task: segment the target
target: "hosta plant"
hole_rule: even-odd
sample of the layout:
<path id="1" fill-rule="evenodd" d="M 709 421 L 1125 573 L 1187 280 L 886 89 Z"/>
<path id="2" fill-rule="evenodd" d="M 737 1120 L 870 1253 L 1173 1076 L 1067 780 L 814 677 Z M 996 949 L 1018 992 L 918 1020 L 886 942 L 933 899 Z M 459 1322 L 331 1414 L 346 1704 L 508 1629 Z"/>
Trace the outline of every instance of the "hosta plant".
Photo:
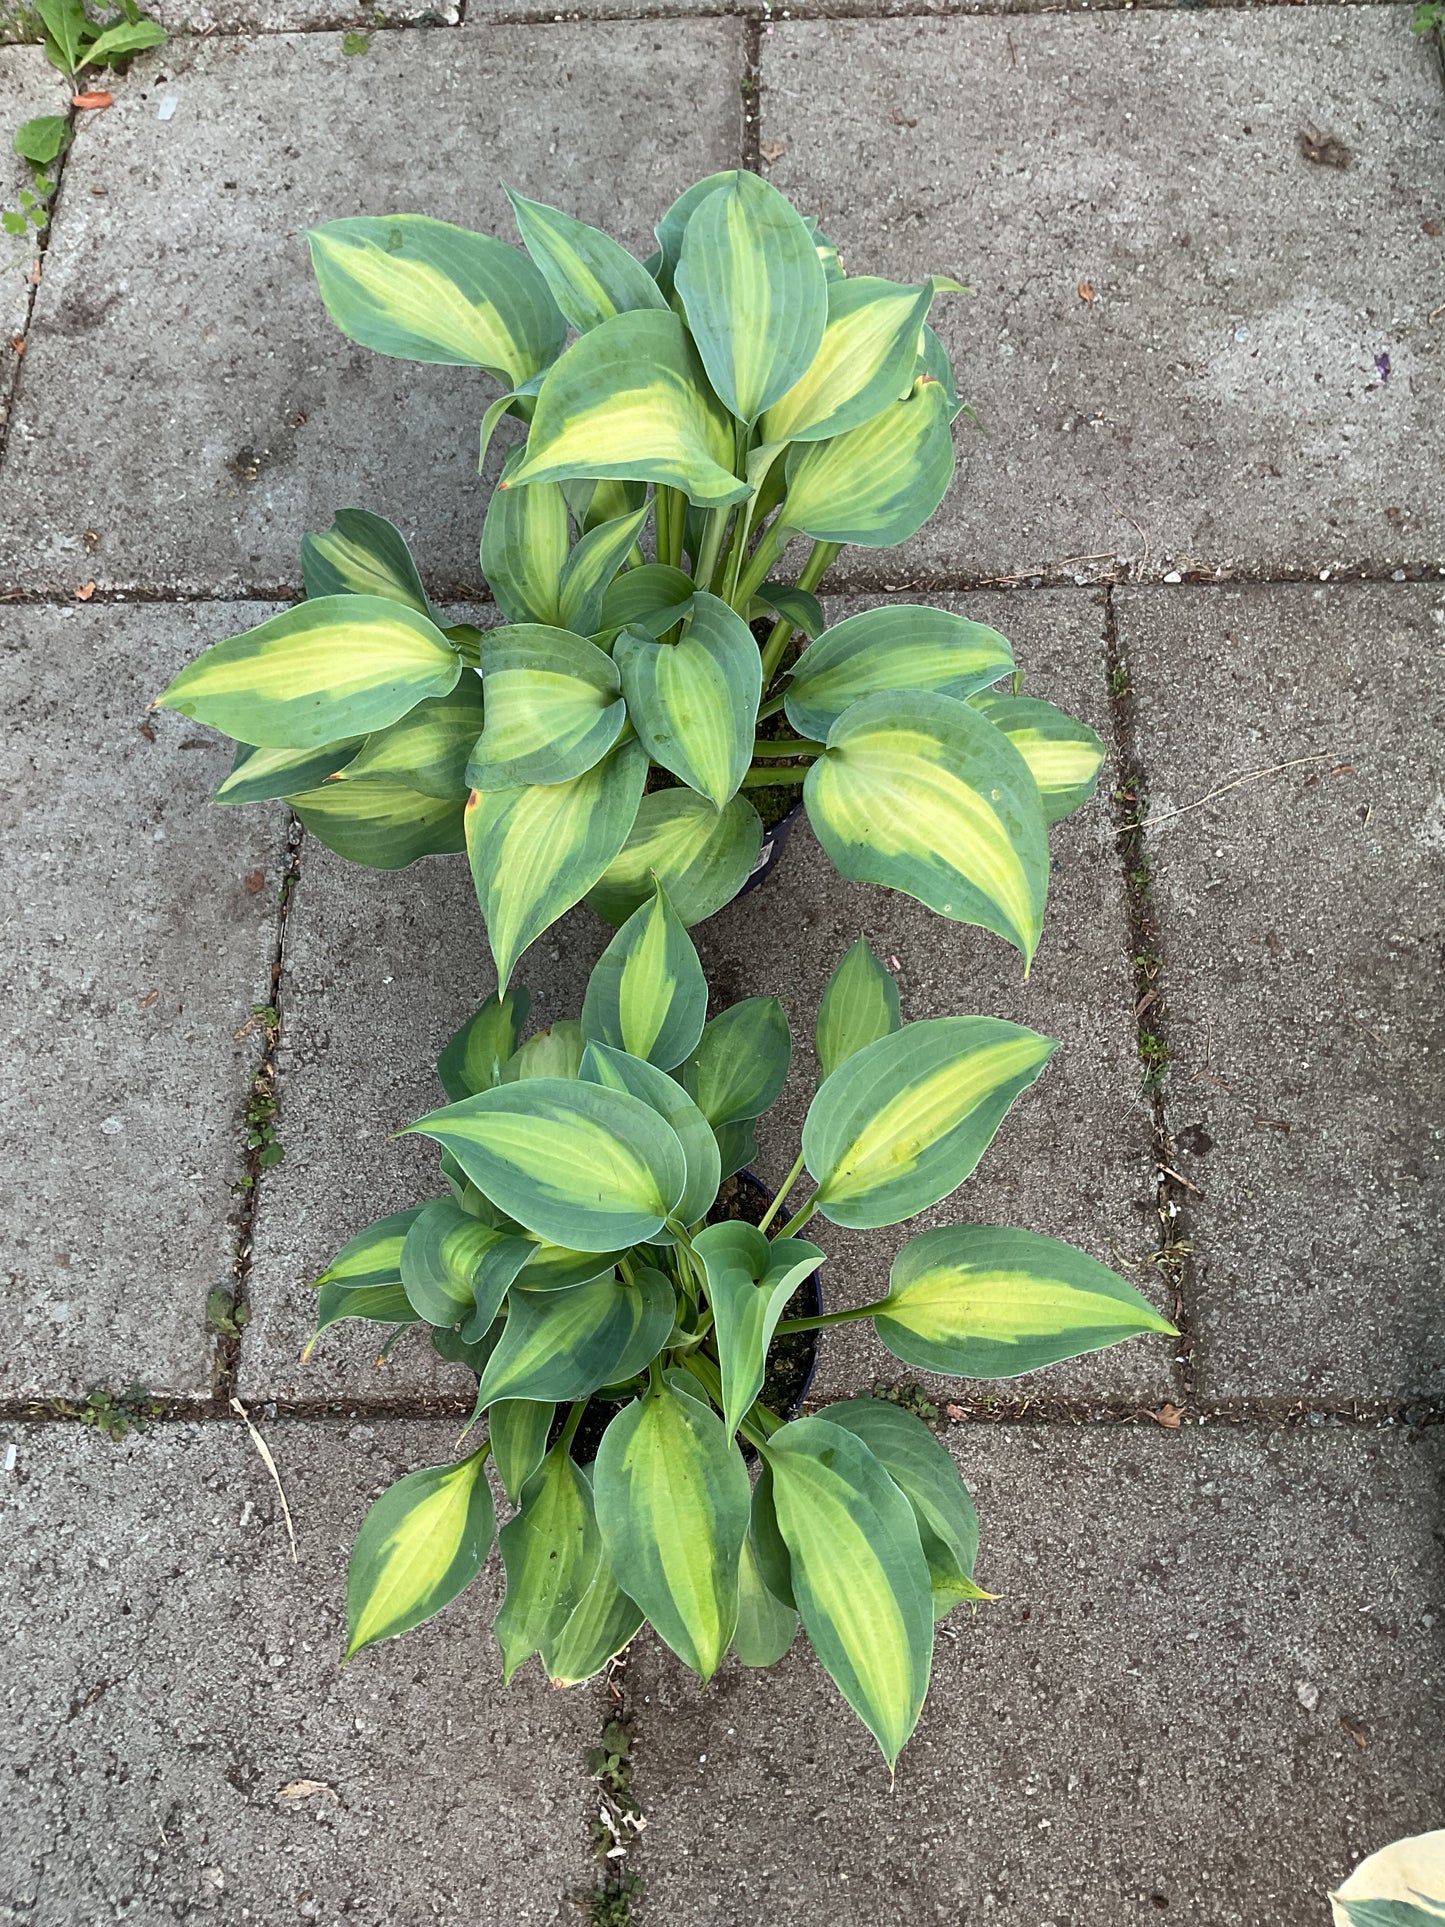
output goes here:
<path id="1" fill-rule="evenodd" d="M 313 262 L 328 311 L 351 340 L 403 360 L 479 365 L 503 385 L 481 428 L 484 451 L 503 415 L 525 432 L 508 453 L 484 519 L 480 559 L 501 626 L 450 625 L 430 602 L 401 534 L 381 518 L 353 508 L 303 545 L 305 602 L 206 653 L 175 680 L 162 701 L 239 739 L 219 802 L 284 797 L 319 839 L 360 862 L 394 868 L 427 853 L 467 850 L 503 988 L 525 947 L 579 899 L 620 924 L 662 879 L 683 922 L 694 924 L 737 894 L 756 863 L 764 829 L 752 797 L 798 789 L 820 843 L 843 876 L 905 891 L 946 917 L 990 928 L 1031 959 L 1039 939 L 1049 871 L 1047 826 L 1091 794 L 1103 754 L 1096 735 L 1049 703 L 1019 694 L 1011 646 L 997 631 L 945 610 L 898 604 L 859 611 L 828 627 L 815 591 L 842 544 L 882 549 L 913 536 L 940 504 L 953 473 L 957 387 L 928 313 L 958 283 L 936 276 L 912 286 L 845 271 L 818 227 L 757 175 L 731 171 L 697 182 L 662 218 L 648 263 L 559 210 L 511 196 L 525 250 L 420 216 L 352 217 L 312 233 Z"/>
<path id="2" fill-rule="evenodd" d="M 351 1316 L 430 1326 L 443 1355 L 472 1365 L 488 1436 L 457 1462 L 413 1471 L 375 1502 L 353 1552 L 348 1588 L 349 1654 L 431 1617 L 477 1575 L 495 1536 L 489 1457 L 516 1512 L 499 1534 L 507 1591 L 494 1625 L 508 1678 L 534 1654 L 559 1685 L 591 1677 L 647 1622 L 706 1681 L 731 1647 L 744 1665 L 770 1665 L 792 1646 L 800 1620 L 819 1658 L 892 1764 L 916 1724 L 928 1683 L 936 1620 L 960 1603 L 987 1597 L 973 1581 L 978 1521 L 951 1455 L 920 1421 L 895 1405 L 863 1397 L 790 1418 L 767 1399 L 770 1348 L 780 1336 L 866 1317 L 899 1360 L 934 1373 L 1005 1378 L 1139 1334 L 1172 1329 L 1127 1282 L 1079 1250 L 1027 1230 L 970 1225 L 928 1230 L 901 1247 L 884 1298 L 858 1308 L 788 1318 L 787 1303 L 826 1257 L 802 1232 L 815 1220 L 867 1230 L 896 1225 L 944 1199 L 968 1178 L 1013 1101 L 1039 1077 L 1055 1045 L 1027 1027 L 976 1015 L 902 1023 L 895 983 L 861 940 L 833 973 L 816 1019 L 820 1081 L 807 1112 L 797 1164 L 758 1222 L 716 1215 L 720 1186 L 751 1151 L 754 1122 L 781 1093 L 792 1047 L 778 1001 L 753 997 L 706 1021 L 707 989 L 692 941 L 660 886 L 618 930 L 591 976 L 580 1017 L 521 1040 L 529 1000 L 519 987 L 489 999 L 443 1050 L 437 1069 L 450 1102 L 409 1127 L 441 1146 L 445 1195 L 376 1223 L 347 1244 L 321 1279 L 319 1328 Z M 806 1170 L 813 1188 L 788 1216 L 786 1202 Z M 584 1450 L 591 1402 L 606 1422 Z M 742 1446 L 756 1453 L 760 1476 L 751 1485 Z"/>

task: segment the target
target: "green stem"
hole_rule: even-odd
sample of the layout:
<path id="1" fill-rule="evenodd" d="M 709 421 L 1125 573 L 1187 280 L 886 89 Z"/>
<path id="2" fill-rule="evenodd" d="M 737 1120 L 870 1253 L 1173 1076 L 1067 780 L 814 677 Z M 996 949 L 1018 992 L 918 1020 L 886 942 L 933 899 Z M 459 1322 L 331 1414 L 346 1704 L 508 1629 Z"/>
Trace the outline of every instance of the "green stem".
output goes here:
<path id="1" fill-rule="evenodd" d="M 744 776 L 740 787 L 746 789 L 804 782 L 809 771 L 806 767 L 788 766 L 767 768 L 750 768 Z"/>
<path id="2" fill-rule="evenodd" d="M 724 1404 L 720 1372 L 715 1362 L 703 1352 L 685 1355 L 681 1365 L 696 1378 L 715 1405 L 721 1410 Z M 760 1404 L 755 1404 L 739 1424 L 739 1433 L 758 1449 L 765 1447 L 768 1438 L 782 1421 Z"/>
<path id="3" fill-rule="evenodd" d="M 763 739 L 757 738 L 751 754 L 755 760 L 792 758 L 805 755 L 814 756 L 821 755 L 826 747 L 822 741 L 792 738 Z"/>
<path id="4" fill-rule="evenodd" d="M 646 560 L 644 553 L 639 543 L 634 543 L 629 551 L 625 561 L 627 568 L 633 568 L 645 566 Z"/>
<path id="5" fill-rule="evenodd" d="M 775 1329 L 777 1334 L 809 1331 L 840 1324 L 871 1316 L 885 1308 L 889 1301 L 885 1299 L 863 1307 L 810 1317 L 780 1321 Z"/>
<path id="6" fill-rule="evenodd" d="M 727 506 L 708 511 L 700 554 L 695 568 L 694 579 L 698 587 L 708 589 L 714 575 L 731 511 Z"/>
<path id="7" fill-rule="evenodd" d="M 757 720 L 761 721 L 781 712 L 784 707 L 785 699 L 784 695 L 778 695 L 761 705 L 757 713 Z"/>
<path id="8" fill-rule="evenodd" d="M 776 520 L 761 536 L 749 562 L 729 599 L 733 608 L 746 618 L 746 611 L 754 593 L 766 579 L 769 571 L 781 552 L 791 531 Z"/>
<path id="9" fill-rule="evenodd" d="M 589 1403 L 591 1398 L 583 1398 L 572 1404 L 559 1439 L 558 1444 L 564 1452 L 569 1448 Z"/>
<path id="10" fill-rule="evenodd" d="M 688 497 L 682 489 L 672 491 L 673 499 L 671 507 L 672 521 L 671 549 L 674 563 L 680 570 L 683 566 L 685 547 Z"/>
<path id="11" fill-rule="evenodd" d="M 758 1229 L 764 1233 L 781 1208 L 789 1192 L 797 1181 L 803 1170 L 805 1162 L 804 1154 L 800 1152 L 798 1157 L 788 1174 L 781 1187 L 758 1224 Z"/>
<path id="12" fill-rule="evenodd" d="M 785 1239 L 790 1237 L 812 1218 L 816 1209 L 818 1193 L 815 1193 L 785 1225 L 778 1235 L 779 1239 Z"/>

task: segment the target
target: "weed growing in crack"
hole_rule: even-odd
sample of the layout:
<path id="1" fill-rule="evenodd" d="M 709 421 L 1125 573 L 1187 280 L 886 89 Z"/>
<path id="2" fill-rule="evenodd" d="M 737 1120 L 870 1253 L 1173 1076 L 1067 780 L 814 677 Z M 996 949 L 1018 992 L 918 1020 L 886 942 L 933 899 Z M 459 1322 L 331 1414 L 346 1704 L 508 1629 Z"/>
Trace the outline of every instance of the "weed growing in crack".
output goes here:
<path id="1" fill-rule="evenodd" d="M 913 1381 L 901 1381 L 893 1383 L 874 1383 L 871 1396 L 898 1406 L 926 1424 L 936 1422 L 940 1416 L 939 1407 L 928 1398 L 919 1384 Z"/>

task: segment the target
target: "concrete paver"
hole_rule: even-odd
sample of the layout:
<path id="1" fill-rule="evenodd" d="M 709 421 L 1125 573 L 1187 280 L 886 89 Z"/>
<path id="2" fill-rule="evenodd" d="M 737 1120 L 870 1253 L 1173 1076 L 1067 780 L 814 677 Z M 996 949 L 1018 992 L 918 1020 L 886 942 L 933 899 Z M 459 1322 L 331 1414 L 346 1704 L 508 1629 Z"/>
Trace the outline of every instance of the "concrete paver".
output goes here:
<path id="1" fill-rule="evenodd" d="M 1198 1253 L 1192 1308 L 1203 1388 L 1219 1396 L 1390 1398 L 1445 1389 L 1440 1257 L 1445 1218 L 1441 1155 L 1445 1091 L 1445 1030 L 1439 997 L 1445 870 L 1445 712 L 1438 669 L 1445 638 L 1445 590 L 1405 585 L 1298 586 L 1124 591 L 1117 596 L 1120 631 L 1134 685 L 1138 740 L 1157 826 L 1146 834 L 1165 954 L 1170 1064 L 1166 1110 L 1183 1174 L 1199 1188 L 1188 1209 Z M 1196 808 L 1196 801 L 1242 773 L 1309 757 L 1317 760 L 1249 781 Z"/>
<path id="2" fill-rule="evenodd" d="M 0 210 L 20 212 L 19 196 L 23 190 L 34 190 L 31 167 L 13 151 L 14 130 L 33 117 L 64 114 L 68 105 L 64 83 L 37 47 L 0 47 L 0 97 L 5 103 L 4 133 L 0 141 Z M 0 436 L 3 431 L 21 353 L 13 344 L 23 338 L 30 305 L 32 272 L 39 252 L 24 240 L 0 234 L 0 367 Z"/>
<path id="3" fill-rule="evenodd" d="M 1162 1279 L 1138 1263 L 1156 1244 L 1151 1109 L 1144 1099 L 1133 1015 L 1133 977 L 1123 872 L 1114 848 L 1111 793 L 1115 785 L 1104 651 L 1104 613 L 1096 593 L 1063 590 L 930 599 L 990 624 L 1011 638 L 1030 693 L 1056 701 L 1100 730 L 1111 754 L 1094 800 L 1050 833 L 1054 866 L 1042 945 L 1026 984 L 1019 955 L 987 932 L 948 922 L 899 893 L 843 882 L 802 820 L 765 886 L 728 906 L 695 933 L 718 1002 L 768 992 L 784 999 L 795 1038 L 794 1065 L 785 1097 L 760 1131 L 760 1174 L 778 1183 L 794 1159 L 816 1075 L 812 1044 L 817 1005 L 830 972 L 860 933 L 885 960 L 896 959 L 905 1019 L 978 1012 L 1029 1024 L 1062 1043 L 1044 1078 L 1016 1104 L 973 1178 L 956 1197 L 900 1227 L 864 1234 L 814 1221 L 808 1232 L 831 1254 L 821 1278 L 830 1310 L 884 1296 L 891 1259 L 907 1238 L 935 1224 L 961 1221 L 1019 1225 L 1073 1240 L 1105 1262 L 1124 1265 L 1130 1278 L 1168 1310 Z M 1018 1396 L 1076 1394 L 1143 1399 L 1171 1396 L 1174 1346 L 1151 1338 L 1019 1381 L 1006 1389 Z M 883 1350 L 868 1325 L 838 1327 L 824 1334 L 816 1392 L 832 1397 L 866 1388 L 876 1379 L 921 1379 Z M 960 1380 L 923 1379 L 937 1396 L 959 1397 Z M 830 597 L 830 621 L 864 603 Z"/>
<path id="4" fill-rule="evenodd" d="M 938 325 L 986 434 L 959 423 L 960 476 L 935 521 L 899 555 L 848 554 L 851 580 L 892 585 L 928 573 L 1005 576 L 1063 561 L 1083 575 L 1251 565 L 1277 571 L 1350 559 L 1422 564 L 1445 560 L 1445 506 L 1434 481 L 1433 428 L 1445 401 L 1439 330 L 1426 319 L 1445 297 L 1441 186 L 1445 125 L 1438 57 L 1398 7 L 1367 6 L 775 24 L 762 42 L 762 142 L 785 147 L 770 176 L 836 238 L 851 270 L 914 279 L 938 269 L 976 286 L 979 298 L 940 301 Z M 1312 163 L 1301 149 L 1315 136 L 1337 142 Z"/>
<path id="5" fill-rule="evenodd" d="M 205 799 L 230 765 L 224 745 L 179 715 L 146 710 L 183 661 L 226 632 L 238 613 L 225 605 L 46 607 L 13 605 L 0 610 L 4 691 L 4 839 L 13 895 L 0 993 L 0 1144 L 10 1208 L 0 1282 L 7 1338 L 0 1374 L 4 1397 L 78 1395 L 98 1385 L 195 1395 L 209 1393 L 212 1344 L 206 1328 L 207 1293 L 231 1280 L 243 1105 L 259 1052 L 258 1039 L 235 1039 L 256 1004 L 268 1001 L 284 838 L 278 821 L 253 812 L 207 811 Z"/>
<path id="6" fill-rule="evenodd" d="M 1438 1737 L 1441 1712 L 1440 1551 L 1433 1532 L 1440 1449 L 1385 1432 L 958 1427 L 946 1435 L 975 1493 L 983 1523 L 979 1579 L 1001 1598 L 941 1626 L 929 1703 L 890 1788 L 883 1760 L 801 1641 L 773 1674 L 748 1673 L 729 1660 L 706 1693 L 646 1635 L 633 1650 L 627 1690 L 640 1764 L 633 1783 L 647 1819 L 643 1872 L 649 1913 L 675 1927 L 724 1927 L 752 1917 L 792 1927 L 865 1927 L 882 1919 L 1011 1927 L 1162 1919 L 1218 1927 L 1317 1927 L 1327 1890 L 1368 1850 L 1434 1823 L 1445 1788 Z"/>
<path id="7" fill-rule="evenodd" d="M 214 594 L 298 584 L 300 536 L 349 503 L 372 507 L 400 523 L 435 591 L 476 590 L 484 489 L 476 474 L 477 425 L 494 386 L 477 371 L 400 363 L 349 345 L 328 320 L 314 287 L 303 230 L 338 215 L 414 210 L 515 239 L 501 183 L 564 206 L 646 253 L 652 224 L 683 183 L 739 159 L 742 28 L 738 21 L 377 32 L 365 57 L 346 57 L 339 34 L 180 41 L 136 61 L 114 107 L 81 130 L 66 170 L 65 204 L 39 292 L 27 368 L 1 481 L 8 500 L 0 575 L 28 587 L 159 585 Z"/>
<path id="8" fill-rule="evenodd" d="M 239 1422 L 161 1426 L 117 1444 L 73 1427 L 9 1428 L 16 1463 L 0 1482 L 0 1530 L 12 1584 L 3 1620 L 8 1663 L 0 1704 L 7 1772 L 0 1921 L 62 1927 L 84 1920 L 360 1923 L 437 1919 L 516 1920 L 534 1927 L 577 1916 L 563 1897 L 592 1885 L 584 1756 L 603 1719 L 597 1688 L 559 1693 L 524 1672 L 505 1693 L 489 1624 L 498 1600 L 497 1560 L 439 1619 L 342 1667 L 346 1558 L 370 1500 L 403 1472 L 453 1456 L 453 1424 L 285 1424 L 265 1428 L 294 1516 L 300 1564 L 292 1565 L 276 1490 Z M 283 1800 L 282 1790 L 310 1780 L 318 1790 Z"/>

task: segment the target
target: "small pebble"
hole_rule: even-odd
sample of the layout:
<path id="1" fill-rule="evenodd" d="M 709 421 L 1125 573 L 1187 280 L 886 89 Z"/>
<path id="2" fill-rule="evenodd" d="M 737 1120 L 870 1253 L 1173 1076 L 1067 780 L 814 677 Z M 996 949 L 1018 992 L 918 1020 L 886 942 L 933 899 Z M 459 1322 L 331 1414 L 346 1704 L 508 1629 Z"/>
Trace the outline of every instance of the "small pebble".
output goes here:
<path id="1" fill-rule="evenodd" d="M 1296 1683 L 1295 1692 L 1300 1705 L 1307 1711 L 1312 1713 L 1317 1709 L 1319 1702 L 1319 1690 L 1312 1682 L 1301 1681 Z"/>
<path id="2" fill-rule="evenodd" d="M 171 95 L 166 95 L 160 102 L 157 112 L 158 121 L 166 122 L 172 119 L 178 107 L 178 97 Z"/>
<path id="3" fill-rule="evenodd" d="M 1182 581 L 1182 576 L 1180 572 L 1176 571 L 1170 571 L 1164 575 L 1163 580 L 1165 584 L 1180 584 Z"/>

